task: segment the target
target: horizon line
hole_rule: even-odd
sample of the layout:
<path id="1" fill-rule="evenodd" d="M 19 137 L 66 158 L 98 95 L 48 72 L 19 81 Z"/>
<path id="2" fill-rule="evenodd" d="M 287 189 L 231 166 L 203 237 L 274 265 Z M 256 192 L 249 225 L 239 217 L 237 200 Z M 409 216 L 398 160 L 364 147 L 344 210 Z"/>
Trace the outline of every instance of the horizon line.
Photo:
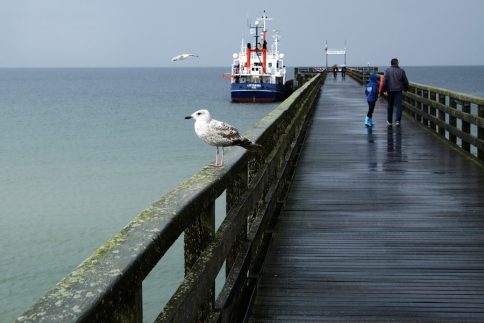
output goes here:
<path id="1" fill-rule="evenodd" d="M 0 66 L 0 69 L 124 69 L 122 68 L 130 69 L 139 68 L 137 69 L 146 68 L 151 68 L 149 69 L 158 68 L 230 68 L 231 67 L 223 66 Z M 446 67 L 453 66 L 457 67 L 461 66 L 470 67 L 477 67 L 484 66 L 484 64 L 433 64 L 429 65 L 421 64 L 416 65 L 403 65 L 400 67 Z M 311 66 L 324 67 L 324 65 L 297 65 L 295 66 L 285 66 L 288 68 L 304 67 Z M 369 65 L 372 67 L 377 67 L 390 66 L 387 64 L 381 65 L 377 64 L 378 65 Z M 361 67 L 365 67 L 368 65 L 348 65 L 347 63 L 347 67 L 353 67 L 351 66 Z"/>

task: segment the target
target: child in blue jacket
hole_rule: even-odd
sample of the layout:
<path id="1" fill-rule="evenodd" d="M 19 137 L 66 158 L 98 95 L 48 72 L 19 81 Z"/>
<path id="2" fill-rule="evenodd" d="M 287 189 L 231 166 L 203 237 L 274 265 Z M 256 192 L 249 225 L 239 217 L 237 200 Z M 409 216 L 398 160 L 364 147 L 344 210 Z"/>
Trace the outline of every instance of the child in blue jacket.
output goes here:
<path id="1" fill-rule="evenodd" d="M 368 106 L 369 106 L 368 112 L 366 117 L 365 118 L 365 126 L 370 127 L 374 126 L 375 124 L 372 119 L 372 115 L 375 107 L 376 102 L 378 98 L 379 87 L 377 81 L 377 76 L 375 73 L 371 73 L 370 76 L 370 80 L 367 84 L 365 88 L 365 93 L 367 97 Z"/>

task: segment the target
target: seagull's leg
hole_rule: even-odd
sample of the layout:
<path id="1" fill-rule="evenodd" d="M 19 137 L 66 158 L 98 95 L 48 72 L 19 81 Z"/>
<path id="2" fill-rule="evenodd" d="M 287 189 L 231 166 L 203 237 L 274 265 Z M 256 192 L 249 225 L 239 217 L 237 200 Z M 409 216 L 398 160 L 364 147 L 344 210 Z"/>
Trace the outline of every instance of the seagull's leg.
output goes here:
<path id="1" fill-rule="evenodd" d="M 222 149 L 222 155 L 220 163 L 219 160 L 219 147 L 216 147 L 217 151 L 216 149 L 216 154 L 215 163 L 210 165 L 213 165 L 211 166 L 219 167 L 223 166 L 223 146 Z"/>
<path id="2" fill-rule="evenodd" d="M 219 147 L 216 147 L 216 151 L 215 162 L 211 165 L 215 166 L 218 166 L 218 159 L 219 151 Z"/>
<path id="3" fill-rule="evenodd" d="M 224 147 L 222 147 L 222 152 L 220 165 L 218 166 L 222 167 L 224 163 Z"/>

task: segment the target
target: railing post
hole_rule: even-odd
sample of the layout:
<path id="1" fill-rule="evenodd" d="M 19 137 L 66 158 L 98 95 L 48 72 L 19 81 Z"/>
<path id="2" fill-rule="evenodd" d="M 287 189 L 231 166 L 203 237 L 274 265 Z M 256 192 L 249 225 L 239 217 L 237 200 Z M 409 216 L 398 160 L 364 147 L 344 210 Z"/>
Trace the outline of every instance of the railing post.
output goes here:
<path id="1" fill-rule="evenodd" d="M 143 318 L 142 285 L 141 281 L 133 284 L 132 281 L 126 280 L 122 287 L 113 292 L 113 294 L 108 298 L 104 300 L 105 304 L 104 307 L 92 312 L 83 318 L 82 322 L 124 322 L 143 323 Z"/>
<path id="2" fill-rule="evenodd" d="M 416 119 L 419 123 L 423 124 L 423 108 L 424 104 L 422 102 L 418 101 L 414 106 L 417 108 L 418 112 L 415 116 L 415 121 Z M 423 97 L 423 90 L 420 88 L 416 88 L 416 95 L 421 98 Z"/>
<path id="3" fill-rule="evenodd" d="M 440 121 L 444 124 L 446 123 L 446 117 L 445 110 L 439 109 L 438 113 L 438 117 Z M 446 96 L 441 93 L 439 93 L 438 103 L 442 104 L 442 108 L 445 108 L 446 102 Z M 445 127 L 443 127 L 439 125 L 439 129 L 438 131 L 441 137 L 445 138 Z"/>
<path id="4" fill-rule="evenodd" d="M 422 120 L 423 124 L 427 127 L 429 126 L 429 116 L 428 118 L 429 110 L 429 105 L 424 103 L 422 103 L 422 113 L 423 111 Z M 429 91 L 423 88 L 422 93 L 423 98 L 428 100 L 429 98 Z"/>
<path id="5" fill-rule="evenodd" d="M 184 233 L 185 249 L 184 248 L 185 264 L 185 276 L 189 271 L 198 258 L 201 252 L 214 237 L 215 225 L 215 204 L 212 203 L 201 211 L 192 225 L 187 228 Z"/>
<path id="6" fill-rule="evenodd" d="M 457 109 L 457 102 L 453 97 L 449 97 L 449 104 L 452 111 L 450 112 L 455 112 Z M 456 128 L 457 128 L 457 121 L 456 117 L 451 114 L 453 113 L 450 113 L 449 116 L 449 123 L 451 127 Z M 449 140 L 450 142 L 455 144 L 457 143 L 457 139 L 455 135 L 450 132 L 449 133 Z"/>
<path id="7" fill-rule="evenodd" d="M 185 271 L 185 276 L 186 276 L 199 257 L 203 249 L 214 239 L 215 231 L 215 203 L 213 202 L 200 211 L 195 220 L 184 232 L 184 249 Z M 214 307 L 215 301 L 215 284 L 213 283 L 211 288 L 207 292 L 207 299 L 205 305 L 200 310 L 198 315 L 199 321 L 204 321 Z"/>
<path id="8" fill-rule="evenodd" d="M 470 134 L 470 123 L 463 119 L 461 120 L 462 124 L 462 131 L 466 134 Z M 471 107 L 470 102 L 467 102 L 463 101 L 462 104 L 462 112 L 470 114 L 471 110 Z M 470 143 L 465 141 L 464 137 L 463 139 L 462 137 L 462 147 L 465 151 L 470 152 Z"/>
<path id="9" fill-rule="evenodd" d="M 238 173 L 234 175 L 234 178 L 231 185 L 227 188 L 226 193 L 226 212 L 228 213 L 231 209 L 239 200 L 243 194 L 247 190 L 248 184 L 248 169 L 246 164 Z M 247 224 L 248 220 L 247 217 L 244 220 L 245 224 L 242 231 L 239 232 L 233 247 L 229 253 L 226 259 L 226 276 L 228 276 L 232 268 L 238 253 L 242 245 L 242 242 L 246 239 L 247 235 Z"/>
<path id="10" fill-rule="evenodd" d="M 435 91 L 430 91 L 429 96 L 429 100 L 431 100 L 433 104 L 433 102 L 437 102 L 437 95 Z M 432 106 L 429 107 L 429 112 L 431 116 L 436 117 L 437 117 L 436 112 L 436 108 Z M 434 131 L 438 130 L 437 129 L 436 124 L 430 118 L 429 123 L 429 127 Z"/>
<path id="11" fill-rule="evenodd" d="M 483 140 L 484 140 L 484 127 L 482 126 L 478 126 L 477 131 L 478 139 Z M 478 112 L 478 117 L 484 119 L 484 105 L 479 105 L 477 106 Z M 484 162 L 484 150 L 480 149 L 478 149 L 478 159 Z"/>
<path id="12" fill-rule="evenodd" d="M 414 99 L 409 99 L 409 104 L 417 110 L 420 110 L 420 104 L 418 100 Z M 419 116 L 418 112 L 415 112 L 412 110 L 411 109 L 410 114 L 413 118 L 416 121 L 420 121 L 418 117 L 420 117 Z M 418 87 L 414 87 L 410 89 L 415 96 L 420 96 L 420 90 Z"/>
<path id="13" fill-rule="evenodd" d="M 125 293 L 122 298 L 122 303 L 124 303 L 116 308 L 120 311 L 116 315 L 119 319 L 119 321 L 124 321 L 124 320 L 136 323 L 140 323 L 143 322 L 142 289 L 142 285 L 140 281 L 133 289 L 130 285 L 128 289 L 127 287 Z"/>

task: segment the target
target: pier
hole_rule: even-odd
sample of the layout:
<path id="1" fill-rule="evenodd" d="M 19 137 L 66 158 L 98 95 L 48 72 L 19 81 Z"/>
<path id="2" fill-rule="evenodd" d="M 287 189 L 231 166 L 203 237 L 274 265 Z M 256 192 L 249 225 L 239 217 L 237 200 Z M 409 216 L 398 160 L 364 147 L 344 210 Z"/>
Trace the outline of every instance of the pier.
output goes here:
<path id="1" fill-rule="evenodd" d="M 225 168 L 206 167 L 145 210 L 21 316 L 17 322 L 143 322 L 142 282 L 180 236 L 184 236 L 185 279 L 166 306 L 162 308 L 156 322 L 230 322 L 246 320 L 250 322 L 289 321 L 484 321 L 484 99 L 414 83 L 404 97 L 406 114 L 400 127 L 386 127 L 386 102 L 380 98 L 373 115 L 377 126 L 365 129 L 363 122 L 367 105 L 361 83 L 368 79 L 368 69 L 349 69 L 347 79 L 334 81 L 322 68 L 299 68 L 295 74 L 300 87 L 286 100 L 245 134 L 265 148 L 260 155 L 233 148 L 226 155 Z M 215 200 L 224 193 L 226 197 L 226 217 L 215 231 Z M 225 264 L 226 280 L 221 292 L 215 295 L 215 279 Z"/>

